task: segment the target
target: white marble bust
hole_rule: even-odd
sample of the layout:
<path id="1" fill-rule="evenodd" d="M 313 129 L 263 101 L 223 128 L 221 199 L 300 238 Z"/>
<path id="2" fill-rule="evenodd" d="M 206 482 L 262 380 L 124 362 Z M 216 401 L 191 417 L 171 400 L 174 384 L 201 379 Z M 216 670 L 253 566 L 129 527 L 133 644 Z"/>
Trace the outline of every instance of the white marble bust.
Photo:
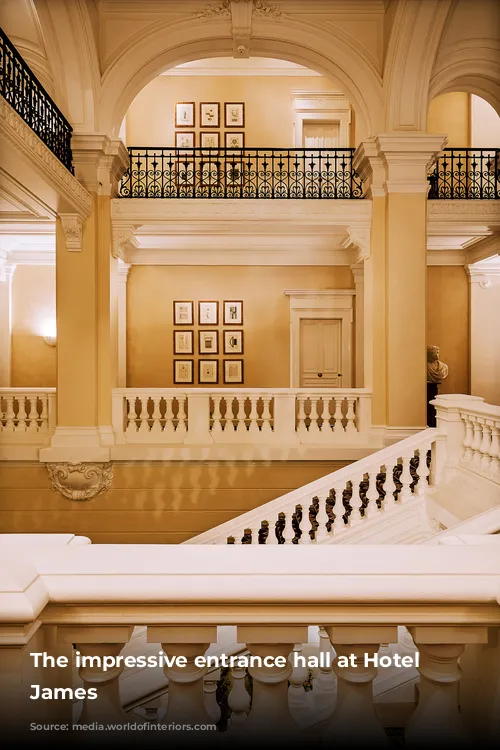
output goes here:
<path id="1" fill-rule="evenodd" d="M 447 365 L 439 360 L 440 350 L 438 346 L 427 347 L 427 382 L 440 384 L 448 375 L 449 369 Z"/>

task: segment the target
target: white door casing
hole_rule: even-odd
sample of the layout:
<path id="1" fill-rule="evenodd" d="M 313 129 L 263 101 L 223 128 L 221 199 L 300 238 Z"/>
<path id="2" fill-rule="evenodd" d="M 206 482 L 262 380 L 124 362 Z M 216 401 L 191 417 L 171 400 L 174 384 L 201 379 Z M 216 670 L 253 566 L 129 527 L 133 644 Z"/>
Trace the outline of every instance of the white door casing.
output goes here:
<path id="1" fill-rule="evenodd" d="M 301 319 L 328 319 L 341 321 L 341 374 L 339 387 L 347 388 L 352 387 L 352 346 L 353 324 L 353 299 L 356 291 L 349 289 L 344 290 L 285 290 L 284 294 L 290 298 L 290 388 L 300 388 L 300 337 Z"/>

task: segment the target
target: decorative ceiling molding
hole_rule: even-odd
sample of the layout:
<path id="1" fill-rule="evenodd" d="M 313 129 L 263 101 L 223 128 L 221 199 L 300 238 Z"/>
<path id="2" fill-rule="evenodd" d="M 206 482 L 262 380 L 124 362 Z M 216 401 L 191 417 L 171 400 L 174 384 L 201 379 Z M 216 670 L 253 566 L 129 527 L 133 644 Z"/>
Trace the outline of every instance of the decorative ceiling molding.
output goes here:
<path id="1" fill-rule="evenodd" d="M 254 20 L 259 23 L 277 23 L 281 21 L 282 15 L 280 7 L 274 3 L 269 3 L 264 0 L 221 0 L 218 2 L 207 5 L 202 11 L 194 14 L 195 18 L 204 22 L 231 22 L 231 33 L 233 40 L 233 57 L 238 58 L 248 58 L 250 54 L 250 48 L 252 32 L 252 25 Z"/>

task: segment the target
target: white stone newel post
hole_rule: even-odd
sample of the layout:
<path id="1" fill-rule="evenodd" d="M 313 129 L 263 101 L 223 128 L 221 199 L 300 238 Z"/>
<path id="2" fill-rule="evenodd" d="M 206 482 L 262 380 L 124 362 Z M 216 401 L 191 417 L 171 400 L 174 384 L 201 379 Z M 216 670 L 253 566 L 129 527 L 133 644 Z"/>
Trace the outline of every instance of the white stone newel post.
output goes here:
<path id="1" fill-rule="evenodd" d="M 357 403 L 356 424 L 358 433 L 368 433 L 371 429 L 371 423 L 372 419 L 371 412 L 372 400 L 371 394 L 360 393 L 357 399 Z"/>
<path id="2" fill-rule="evenodd" d="M 244 725 L 245 737 L 263 738 L 267 742 L 275 740 L 288 740 L 296 736 L 297 726 L 289 710 L 288 697 L 288 681 L 292 672 L 292 664 L 287 660 L 296 643 L 308 642 L 308 627 L 296 626 L 260 626 L 237 627 L 237 642 L 245 642 L 251 654 L 263 658 L 272 656 L 273 662 L 272 666 L 250 667 L 248 671 L 253 679 L 253 694 L 251 711 Z M 281 656 L 277 665 L 276 659 Z"/>
<path id="3" fill-rule="evenodd" d="M 458 690 L 461 673 L 458 661 L 467 643 L 487 643 L 487 628 L 479 627 L 414 627 L 409 630 L 420 653 L 420 664 L 418 668 L 420 675 L 420 695 L 418 705 L 405 727 L 405 746 L 419 748 L 427 744 L 442 743 L 454 748 L 469 745 L 470 740 L 459 711 L 459 694 Z"/>
<path id="4" fill-rule="evenodd" d="M 83 724 L 129 721 L 129 717 L 123 709 L 120 697 L 119 678 L 124 668 L 124 664 L 104 670 L 105 667 L 92 664 L 91 657 L 98 657 L 102 660 L 106 656 L 117 657 L 132 635 L 133 627 L 129 626 L 66 626 L 58 628 L 58 638 L 61 643 L 73 643 L 80 654 L 80 658 L 89 657 L 89 664 L 79 667 L 79 673 L 85 689 L 95 688 L 97 692 L 97 699 L 84 698 L 82 712 L 77 723 Z"/>
<path id="5" fill-rule="evenodd" d="M 213 442 L 210 432 L 210 395 L 201 393 L 191 392 L 187 392 L 188 430 L 184 442 L 187 444 L 196 444 L 205 445 Z"/>
<path id="6" fill-rule="evenodd" d="M 277 441 L 281 444 L 285 443 L 288 444 L 298 442 L 298 438 L 295 427 L 296 423 L 296 397 L 294 392 L 289 393 L 274 393 L 274 434 Z"/>
<path id="7" fill-rule="evenodd" d="M 333 667 L 338 679 L 337 699 L 334 711 L 326 725 L 323 737 L 323 744 L 336 743 L 347 746 L 390 747 L 390 743 L 375 713 L 373 698 L 373 681 L 379 671 L 373 663 L 365 664 L 365 658 L 372 659 L 379 649 L 381 643 L 397 643 L 398 637 L 397 626 L 337 627 L 325 627 L 337 655 Z"/>
<path id="8" fill-rule="evenodd" d="M 188 660 L 185 666 L 176 665 L 170 666 L 164 666 L 164 672 L 169 681 L 169 696 L 164 722 L 182 724 L 201 724 L 214 723 L 205 705 L 204 690 L 204 679 L 207 673 L 207 667 L 194 664 L 196 657 L 203 656 L 211 644 L 217 642 L 217 628 L 213 626 L 164 627 L 147 627 L 147 642 L 152 643 L 161 643 L 163 650 L 168 657 L 184 657 Z"/>
<path id="9" fill-rule="evenodd" d="M 432 464 L 438 464 L 431 467 L 431 480 L 432 484 L 446 480 L 445 472 L 460 464 L 464 451 L 465 424 L 460 415 L 460 410 L 478 407 L 484 402 L 483 398 L 474 396 L 454 394 L 445 394 L 438 397 L 431 402 L 436 408 L 437 429 L 446 434 L 444 446 L 439 442 L 433 447 Z"/>

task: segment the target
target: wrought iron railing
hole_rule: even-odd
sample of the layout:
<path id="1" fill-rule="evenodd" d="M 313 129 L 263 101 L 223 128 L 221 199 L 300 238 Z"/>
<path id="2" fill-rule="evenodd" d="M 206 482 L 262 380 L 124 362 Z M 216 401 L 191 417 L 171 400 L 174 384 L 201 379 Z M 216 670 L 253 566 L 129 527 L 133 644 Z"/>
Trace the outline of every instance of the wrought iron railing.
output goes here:
<path id="1" fill-rule="evenodd" d="M 354 149 L 308 149 L 250 148 L 241 149 L 207 148 L 149 148 L 129 147 L 130 167 L 121 181 L 119 195 L 125 198 L 181 198 L 316 199 L 350 199 L 363 197 L 362 181 L 352 165 Z"/>
<path id="2" fill-rule="evenodd" d="M 438 159 L 433 170 L 428 176 L 430 187 L 428 195 L 429 199 L 500 199 L 500 149 L 492 148 L 487 149 L 461 148 L 445 149 Z"/>
<path id="3" fill-rule="evenodd" d="M 0 28 L 0 93 L 67 169 L 73 172 L 72 162 L 71 141 L 72 127 L 34 74 L 4 32 Z"/>

